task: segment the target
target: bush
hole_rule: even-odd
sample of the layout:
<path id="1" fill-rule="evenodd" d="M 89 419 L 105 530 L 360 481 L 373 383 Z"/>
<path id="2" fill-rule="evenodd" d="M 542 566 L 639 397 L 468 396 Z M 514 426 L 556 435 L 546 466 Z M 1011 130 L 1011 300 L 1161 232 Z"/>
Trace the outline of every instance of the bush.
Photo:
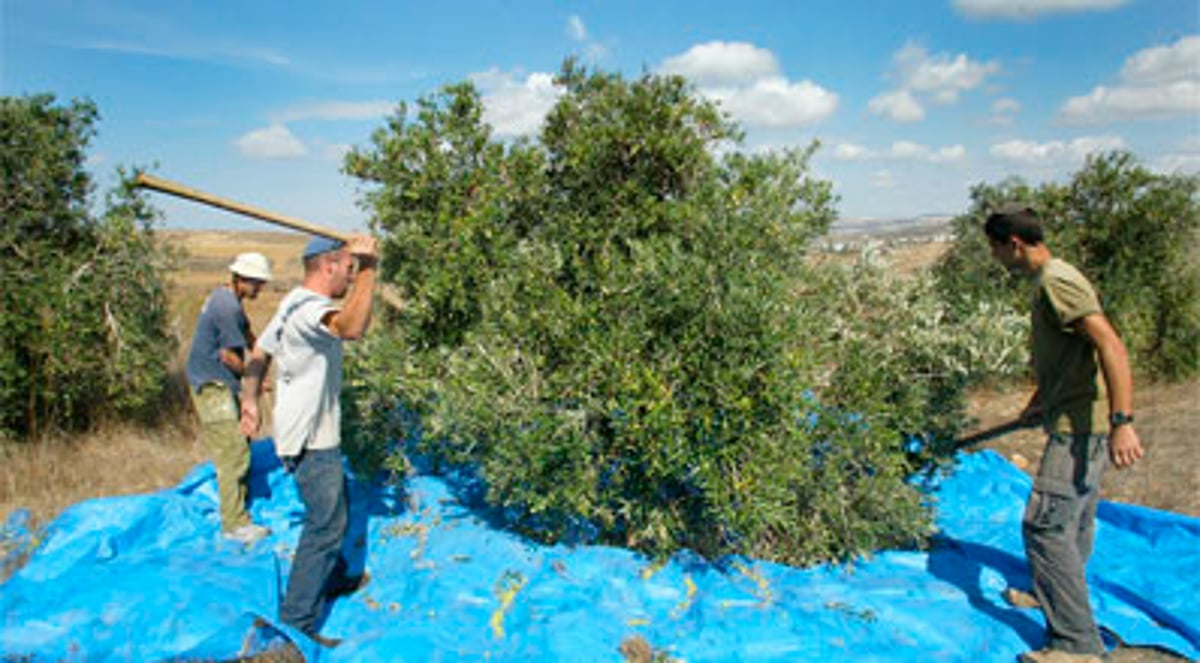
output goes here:
<path id="1" fill-rule="evenodd" d="M 1022 279 L 1010 277 L 991 260 L 982 230 L 988 211 L 1003 201 L 1013 200 L 1031 203 L 1042 215 L 1051 251 L 1080 268 L 1098 288 L 1105 311 L 1128 345 L 1135 369 L 1154 377 L 1185 379 L 1200 373 L 1200 220 L 1200 177 L 1156 174 L 1144 169 L 1129 153 L 1117 152 L 1092 157 L 1067 185 L 1047 184 L 1035 189 L 1018 179 L 974 187 L 970 211 L 954 219 L 955 244 L 938 268 L 940 286 L 954 310 L 967 315 L 983 301 L 1027 312 L 1028 290 Z"/>
<path id="2" fill-rule="evenodd" d="M 0 430 L 5 436 L 31 437 L 52 429 L 79 430 L 111 417 L 150 420 L 156 416 L 175 342 L 168 332 L 165 278 L 171 255 L 157 243 L 151 231 L 152 211 L 136 196 L 127 180 L 107 197 L 104 213 L 93 217 L 89 203 L 92 183 L 84 168 L 85 151 L 98 115 L 94 105 L 84 100 L 58 107 L 50 95 L 0 99 L 0 138 L 2 142 L 4 227 L 0 243 L 3 266 L 0 270 L 0 329 L 2 333 Z"/>
<path id="3" fill-rule="evenodd" d="M 929 517 L 910 484 L 900 425 L 925 431 L 932 399 L 947 393 L 941 375 L 911 381 L 917 359 L 878 363 L 866 354 L 892 310 L 856 342 L 838 340 L 844 281 L 822 281 L 806 268 L 806 248 L 835 218 L 830 185 L 808 173 L 809 149 L 749 156 L 734 151 L 741 133 L 681 78 L 647 75 L 633 82 L 566 63 L 557 82 L 565 89 L 537 141 L 492 141 L 477 92 L 465 83 L 420 100 L 411 122 L 405 105 L 374 135 L 372 147 L 349 154 L 346 170 L 374 185 L 368 196 L 375 230 L 384 236 L 383 277 L 403 289 L 411 305 L 350 358 L 353 448 L 400 433 L 440 464 L 469 464 L 484 480 L 487 501 L 504 511 L 513 527 L 540 540 L 595 540 L 664 555 L 683 547 L 710 556 L 739 552 L 799 564 L 843 558 L 887 546 L 915 544 L 928 533 Z"/>

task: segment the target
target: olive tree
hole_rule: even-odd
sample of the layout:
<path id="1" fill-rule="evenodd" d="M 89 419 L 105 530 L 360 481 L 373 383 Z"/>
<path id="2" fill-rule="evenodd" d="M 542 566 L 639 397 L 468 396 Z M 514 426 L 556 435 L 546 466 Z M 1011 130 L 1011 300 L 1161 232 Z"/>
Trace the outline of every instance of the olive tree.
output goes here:
<path id="1" fill-rule="evenodd" d="M 111 418 L 150 420 L 159 409 L 174 341 L 168 327 L 165 275 L 172 258 L 152 234 L 153 211 L 138 197 L 122 172 L 122 183 L 107 195 L 102 211 L 96 214 L 91 203 L 93 184 L 85 168 L 86 150 L 99 115 L 94 104 L 83 99 L 60 105 L 49 95 L 0 98 L 0 205 L 4 223 L 0 236 L 0 393 L 0 434 L 20 438 L 34 437 L 51 429 L 77 430 Z"/>
<path id="2" fill-rule="evenodd" d="M 478 92 L 468 83 L 453 85 L 399 110 L 374 134 L 371 145 L 347 156 L 347 171 L 367 183 L 373 228 L 385 239 L 381 275 L 403 289 L 410 306 L 365 343 L 351 364 L 353 446 L 364 448 L 362 429 L 379 438 L 382 424 L 419 439 L 418 450 L 438 463 L 473 468 L 489 502 L 518 530 L 543 540 L 600 541 L 665 555 L 683 546 L 709 556 L 737 552 L 797 563 L 841 558 L 887 545 L 909 545 L 927 534 L 929 517 L 909 482 L 898 429 L 904 380 L 886 373 L 871 378 L 899 385 L 858 403 L 841 402 L 855 390 L 831 386 L 823 399 L 830 366 L 850 355 L 832 355 L 833 325 L 814 317 L 814 302 L 834 302 L 838 293 L 810 296 L 806 249 L 836 218 L 831 186 L 808 171 L 813 147 L 750 155 L 739 151 L 741 131 L 680 77 L 647 75 L 631 80 L 566 62 L 557 79 L 562 94 L 535 139 L 502 142 L 492 137 Z"/>

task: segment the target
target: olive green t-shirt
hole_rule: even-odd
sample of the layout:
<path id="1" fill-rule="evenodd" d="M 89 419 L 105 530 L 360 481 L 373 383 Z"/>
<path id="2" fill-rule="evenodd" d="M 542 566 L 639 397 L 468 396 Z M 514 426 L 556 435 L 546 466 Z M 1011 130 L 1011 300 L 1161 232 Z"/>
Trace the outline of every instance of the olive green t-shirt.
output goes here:
<path id="1" fill-rule="evenodd" d="M 1032 311 L 1032 346 L 1040 402 L 1045 410 L 1044 426 L 1047 432 L 1103 434 L 1107 432 L 1107 395 L 1094 345 L 1084 332 L 1073 324 L 1086 316 L 1102 312 L 1096 292 L 1088 280 L 1074 266 L 1054 257 L 1036 274 Z"/>

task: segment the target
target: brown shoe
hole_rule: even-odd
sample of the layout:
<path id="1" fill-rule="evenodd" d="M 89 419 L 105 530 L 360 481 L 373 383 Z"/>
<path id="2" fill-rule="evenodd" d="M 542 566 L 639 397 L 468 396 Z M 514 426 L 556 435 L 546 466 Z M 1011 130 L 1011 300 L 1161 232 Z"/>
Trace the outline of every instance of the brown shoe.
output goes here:
<path id="1" fill-rule="evenodd" d="M 331 585 L 325 592 L 327 598 L 335 599 L 351 595 L 357 592 L 369 584 L 371 577 L 369 573 L 365 571 L 360 575 L 351 577 L 347 577 Z"/>
<path id="2" fill-rule="evenodd" d="M 1040 608 L 1040 603 L 1036 597 L 1032 594 L 1023 590 L 1010 587 L 1003 591 L 1002 596 L 1005 601 L 1013 607 L 1026 609 L 1031 608 Z"/>
<path id="3" fill-rule="evenodd" d="M 1017 658 L 1022 663 L 1102 663 L 1102 659 L 1099 655 L 1075 653 L 1047 648 L 1023 653 Z"/>
<path id="4" fill-rule="evenodd" d="M 338 638 L 330 638 L 315 633 L 313 634 L 309 634 L 309 638 L 319 645 L 326 648 L 337 648 L 342 642 L 342 640 Z"/>

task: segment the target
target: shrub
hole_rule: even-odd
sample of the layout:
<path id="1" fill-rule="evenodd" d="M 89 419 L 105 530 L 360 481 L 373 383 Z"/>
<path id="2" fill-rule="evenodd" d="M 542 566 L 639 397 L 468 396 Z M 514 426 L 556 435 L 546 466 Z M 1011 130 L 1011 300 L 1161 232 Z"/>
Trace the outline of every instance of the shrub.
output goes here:
<path id="1" fill-rule="evenodd" d="M 107 197 L 104 213 L 94 217 L 88 200 L 93 186 L 84 168 L 85 152 L 98 116 L 94 104 L 81 100 L 59 107 L 50 95 L 0 99 L 0 139 L 2 143 L 4 227 L 0 242 L 0 298 L 0 335 L 4 338 L 0 361 L 0 430 L 5 436 L 32 437 L 54 428 L 77 430 L 109 417 L 153 419 L 163 392 L 174 340 L 168 332 L 165 274 L 170 265 L 171 255 L 157 243 L 150 228 L 153 212 L 135 195 L 127 179 Z"/>

